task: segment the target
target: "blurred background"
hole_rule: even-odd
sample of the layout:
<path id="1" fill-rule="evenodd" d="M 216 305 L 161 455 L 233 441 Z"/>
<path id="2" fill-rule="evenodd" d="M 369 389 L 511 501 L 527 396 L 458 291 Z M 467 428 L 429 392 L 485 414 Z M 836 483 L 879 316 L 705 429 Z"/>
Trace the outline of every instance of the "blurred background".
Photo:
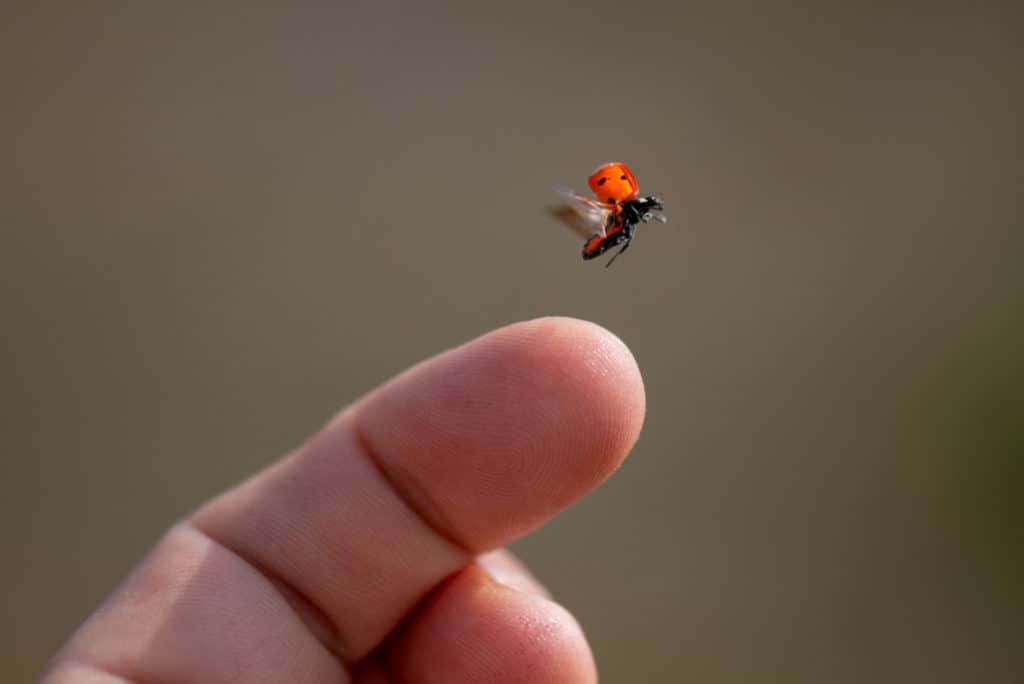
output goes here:
<path id="1" fill-rule="evenodd" d="M 633 456 L 606 486 L 515 548 L 584 624 L 605 682 L 1024 682 L 1024 281 L 1021 12 L 1011 3 L 903 6 L 886 3 L 731 5 L 708 3 L 36 3 L 15 1 L 0 8 L 0 369 L 2 438 L 0 680 L 27 681 L 168 526 L 202 501 L 284 453 L 350 400 L 413 362 L 505 323 L 553 313 L 595 320 L 621 336 L 638 357 L 648 392 L 648 422 Z M 663 195 L 670 224 L 641 226 L 634 247 L 609 270 L 579 257 L 582 240 L 550 215 L 558 184 L 583 190 L 592 167 L 611 158 L 630 164 L 644 191 Z"/>

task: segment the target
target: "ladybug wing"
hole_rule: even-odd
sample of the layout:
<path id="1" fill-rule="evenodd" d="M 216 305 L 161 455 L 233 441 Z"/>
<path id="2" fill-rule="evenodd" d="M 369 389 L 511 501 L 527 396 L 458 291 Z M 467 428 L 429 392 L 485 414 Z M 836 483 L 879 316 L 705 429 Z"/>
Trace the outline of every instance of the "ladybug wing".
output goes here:
<path id="1" fill-rule="evenodd" d="M 557 191 L 567 200 L 569 212 L 562 212 L 561 218 L 586 237 L 597 233 L 604 237 L 607 230 L 613 222 L 616 212 L 615 207 L 578 194 L 567 188 L 561 188 Z"/>

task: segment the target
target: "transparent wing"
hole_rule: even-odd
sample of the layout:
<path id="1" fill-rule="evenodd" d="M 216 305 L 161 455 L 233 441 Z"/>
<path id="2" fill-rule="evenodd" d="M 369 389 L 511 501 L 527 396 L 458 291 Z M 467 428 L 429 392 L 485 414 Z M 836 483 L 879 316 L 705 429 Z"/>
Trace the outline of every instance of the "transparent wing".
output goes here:
<path id="1" fill-rule="evenodd" d="M 557 188 L 556 190 L 566 201 L 569 211 L 562 211 L 555 213 L 561 218 L 586 237 L 598 233 L 604 236 L 614 214 L 614 208 L 598 201 L 578 194 L 567 188 Z"/>

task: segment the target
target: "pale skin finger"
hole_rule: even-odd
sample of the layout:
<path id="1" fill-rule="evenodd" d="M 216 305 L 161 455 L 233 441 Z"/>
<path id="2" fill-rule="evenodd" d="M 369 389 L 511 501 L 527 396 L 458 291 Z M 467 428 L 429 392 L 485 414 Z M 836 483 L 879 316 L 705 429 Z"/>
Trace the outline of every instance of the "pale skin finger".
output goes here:
<path id="1" fill-rule="evenodd" d="M 593 684 L 597 679 L 595 664 L 579 625 L 567 611 L 545 597 L 495 582 L 480 566 L 473 564 L 442 583 L 375 656 L 376 660 L 367 676 L 362 670 L 355 673 L 355 682 L 415 682 L 419 684 L 449 684 L 453 682 L 486 682 L 494 684 L 525 682 L 532 684 Z"/>
<path id="2" fill-rule="evenodd" d="M 643 390 L 634 360 L 620 341 L 594 325 L 568 319 L 544 319 L 507 327 L 419 365 L 351 407 L 295 453 L 222 496 L 173 531 L 69 643 L 52 673 L 83 667 L 143 681 L 182 680 L 233 681 L 244 667 L 246 681 L 345 681 L 346 669 L 376 649 L 428 593 L 483 551 L 501 545 L 539 525 L 608 476 L 627 454 L 643 421 Z M 275 639 L 286 644 L 279 655 L 271 645 Z M 262 680 L 257 669 L 274 675 Z"/>
<path id="3" fill-rule="evenodd" d="M 559 684 L 584 684 L 594 681 L 596 674 L 588 646 L 577 623 L 563 608 L 552 602 L 547 591 L 522 563 L 506 550 L 502 549 L 478 556 L 475 565 L 478 571 L 471 574 L 465 570 L 437 587 L 431 595 L 376 652 L 359 664 L 353 674 L 354 684 L 389 684 L 397 682 L 525 681 L 537 684 L 548 679 Z"/>

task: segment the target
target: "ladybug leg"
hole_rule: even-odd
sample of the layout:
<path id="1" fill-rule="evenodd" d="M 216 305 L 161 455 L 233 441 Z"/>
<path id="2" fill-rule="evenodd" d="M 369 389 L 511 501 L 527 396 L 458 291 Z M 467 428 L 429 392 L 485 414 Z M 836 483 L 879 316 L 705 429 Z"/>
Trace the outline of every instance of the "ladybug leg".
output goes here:
<path id="1" fill-rule="evenodd" d="M 622 244 L 622 246 L 605 265 L 606 268 L 610 267 L 617 257 L 626 251 L 631 243 L 634 233 L 635 225 L 627 222 L 624 226 L 623 231 L 618 242 Z"/>
<path id="2" fill-rule="evenodd" d="M 617 257 L 626 251 L 631 243 L 632 236 L 630 235 L 625 236 L 622 240 L 622 246 L 613 256 L 607 263 L 605 267 L 608 268 L 614 262 Z"/>

